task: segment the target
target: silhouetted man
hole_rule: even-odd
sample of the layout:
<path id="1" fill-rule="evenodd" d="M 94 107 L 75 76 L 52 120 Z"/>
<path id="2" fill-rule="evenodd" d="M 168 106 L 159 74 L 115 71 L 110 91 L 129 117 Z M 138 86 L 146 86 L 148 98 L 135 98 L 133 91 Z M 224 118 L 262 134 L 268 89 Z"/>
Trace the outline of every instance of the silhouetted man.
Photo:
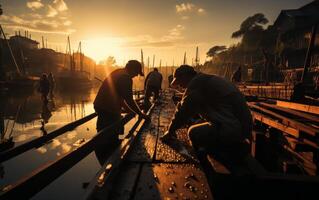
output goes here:
<path id="1" fill-rule="evenodd" d="M 220 149 L 225 150 L 230 149 L 247 153 L 247 145 L 241 145 L 244 144 L 248 144 L 251 137 L 252 125 L 252 117 L 244 97 L 236 87 L 228 81 L 218 76 L 198 73 L 190 66 L 186 65 L 182 65 L 174 72 L 174 79 L 172 83 L 173 86 L 178 85 L 187 90 L 184 93 L 181 101 L 177 107 L 173 120 L 169 126 L 168 130 L 162 138 L 165 143 L 177 137 L 175 131 L 184 125 L 193 116 L 200 115 L 206 122 L 194 125 L 189 128 L 189 136 L 193 146 L 196 150 L 200 151 Z"/>
<path id="2" fill-rule="evenodd" d="M 50 71 L 49 77 L 48 75 L 48 79 L 50 84 L 50 95 L 52 99 L 53 95 L 56 83 L 55 80 L 54 76 Z"/>
<path id="3" fill-rule="evenodd" d="M 50 89 L 50 82 L 49 82 L 47 74 L 44 73 L 41 78 L 40 81 L 38 90 L 41 94 L 42 96 L 42 100 L 46 105 L 48 102 L 48 97 L 47 99 Z"/>
<path id="4" fill-rule="evenodd" d="M 153 93 L 154 93 L 154 100 L 157 100 L 159 95 L 159 92 L 161 88 L 162 80 L 162 74 L 158 72 L 158 68 L 154 68 L 154 70 L 148 74 L 145 80 L 144 89 L 145 87 L 145 96 L 144 100 L 145 106 L 145 110 L 147 110 L 148 109 L 150 105 L 150 101 L 149 100 Z"/>
<path id="5" fill-rule="evenodd" d="M 231 82 L 237 83 L 241 82 L 241 67 L 239 66 L 237 70 L 236 70 L 232 76 L 231 80 L 233 81 Z"/>
<path id="6" fill-rule="evenodd" d="M 139 75 L 143 76 L 142 67 L 141 63 L 135 60 L 131 60 L 126 64 L 125 68 L 114 70 L 103 82 L 94 101 L 94 108 L 98 115 L 97 124 L 97 129 L 98 131 L 108 126 L 121 119 L 121 114 L 122 108 L 127 108 L 139 115 L 141 117 L 147 119 L 148 117 L 141 111 L 139 107 L 136 103 L 133 98 L 133 93 L 132 88 L 133 80 L 132 80 L 135 76 Z M 123 131 L 122 128 L 118 131 Z"/>

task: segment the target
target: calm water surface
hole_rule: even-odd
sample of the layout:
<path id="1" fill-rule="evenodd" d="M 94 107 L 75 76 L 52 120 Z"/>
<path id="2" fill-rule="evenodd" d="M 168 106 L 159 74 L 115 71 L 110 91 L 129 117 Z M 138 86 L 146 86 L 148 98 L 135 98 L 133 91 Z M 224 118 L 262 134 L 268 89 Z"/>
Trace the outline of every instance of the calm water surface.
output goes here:
<path id="1" fill-rule="evenodd" d="M 43 104 L 40 95 L 35 93 L 31 94 L 7 95 L 2 96 L 0 101 L 0 122 L 4 127 L 0 138 L 4 140 L 11 137 L 15 146 L 19 145 L 48 133 L 70 122 L 81 118 L 94 112 L 93 103 L 97 89 L 92 90 L 83 92 L 57 92 L 50 100 L 47 106 Z M 0 189 L 13 183 L 44 164 L 57 158 L 77 148 L 81 143 L 90 139 L 96 134 L 96 117 L 73 130 L 65 133 L 40 147 L 36 149 L 32 149 L 20 155 L 0 164 Z M 91 154 L 77 164 L 32 198 L 33 199 L 77 199 L 81 197 L 85 191 L 84 185 L 92 179 L 101 166 L 93 151 Z M 136 120 L 136 117 L 126 125 L 125 129 L 129 130 Z"/>

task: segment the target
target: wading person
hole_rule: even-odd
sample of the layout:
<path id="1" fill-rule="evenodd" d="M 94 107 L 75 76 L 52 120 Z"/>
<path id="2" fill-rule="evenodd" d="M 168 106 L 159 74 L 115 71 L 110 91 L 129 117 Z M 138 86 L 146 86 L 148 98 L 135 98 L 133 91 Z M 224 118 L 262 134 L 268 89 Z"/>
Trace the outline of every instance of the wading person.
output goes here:
<path id="1" fill-rule="evenodd" d="M 154 68 L 154 70 L 148 74 L 145 80 L 144 86 L 145 90 L 145 95 L 144 102 L 145 110 L 149 110 L 148 109 L 150 106 L 150 98 L 154 93 L 154 100 L 157 100 L 159 96 L 159 91 L 161 90 L 162 80 L 162 75 L 158 70 L 157 68 Z"/>
<path id="2" fill-rule="evenodd" d="M 193 147 L 200 155 L 204 155 L 207 151 L 212 152 L 224 151 L 225 152 L 237 152 L 246 155 L 249 151 L 252 127 L 252 117 L 246 102 L 243 96 L 237 88 L 233 84 L 226 80 L 217 76 L 200 73 L 198 73 L 190 66 L 186 65 L 182 65 L 175 71 L 172 86 L 180 86 L 186 88 L 181 101 L 178 106 L 173 119 L 169 126 L 168 130 L 161 139 L 165 142 L 176 139 L 176 130 L 186 124 L 191 117 L 198 115 L 203 118 L 206 122 L 191 126 L 188 130 L 189 137 Z"/>
<path id="3" fill-rule="evenodd" d="M 46 104 L 48 103 L 48 97 L 47 99 L 50 89 L 50 84 L 47 74 L 43 73 L 39 83 L 39 87 L 38 90 L 41 94 L 42 101 Z"/>
<path id="4" fill-rule="evenodd" d="M 52 73 L 50 71 L 48 78 L 50 85 L 50 96 L 52 99 L 54 91 L 55 87 L 56 84 L 55 79 Z"/>

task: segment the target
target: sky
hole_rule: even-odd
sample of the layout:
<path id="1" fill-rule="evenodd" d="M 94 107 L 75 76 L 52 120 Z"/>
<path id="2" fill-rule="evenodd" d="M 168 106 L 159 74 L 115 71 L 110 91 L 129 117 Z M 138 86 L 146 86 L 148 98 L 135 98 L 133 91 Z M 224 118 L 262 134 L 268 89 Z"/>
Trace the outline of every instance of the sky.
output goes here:
<path id="1" fill-rule="evenodd" d="M 0 22 L 8 36 L 14 35 L 15 31 L 21 30 L 21 35 L 27 29 L 34 39 L 41 43 L 42 35 L 47 41 L 48 47 L 62 52 L 66 50 L 67 36 L 70 36 L 72 49 L 76 51 L 81 40 L 84 53 L 98 62 L 109 56 L 114 56 L 118 65 L 122 65 L 130 59 L 140 59 L 140 52 L 143 48 L 144 56 L 144 62 L 147 63 L 147 58 L 150 57 L 150 64 L 155 54 L 155 66 L 159 65 L 160 59 L 162 65 L 181 65 L 185 51 L 187 56 L 187 63 L 191 64 L 198 45 L 201 64 L 205 61 L 207 52 L 210 47 L 217 45 L 231 45 L 239 42 L 230 37 L 233 32 L 238 30 L 242 21 L 257 13 L 264 13 L 270 24 L 274 22 L 282 9 L 297 9 L 313 0 L 190 0 L 186 1 L 182 0 L 0 0 L 4 13 L 0 18 Z"/>

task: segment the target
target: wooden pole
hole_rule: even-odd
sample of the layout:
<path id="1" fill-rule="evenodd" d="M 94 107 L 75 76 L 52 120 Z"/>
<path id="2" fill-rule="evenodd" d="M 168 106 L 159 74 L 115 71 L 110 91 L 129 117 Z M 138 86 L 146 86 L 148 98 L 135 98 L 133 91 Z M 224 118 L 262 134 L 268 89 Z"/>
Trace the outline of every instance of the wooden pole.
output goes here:
<path id="1" fill-rule="evenodd" d="M 316 35 L 318 24 L 315 24 L 312 29 L 312 32 L 309 44 L 308 49 L 306 56 L 304 67 L 302 75 L 301 81 L 304 85 L 306 77 L 306 76 L 308 72 L 311 62 L 311 58 L 313 53 L 313 51 L 315 44 Z"/>

